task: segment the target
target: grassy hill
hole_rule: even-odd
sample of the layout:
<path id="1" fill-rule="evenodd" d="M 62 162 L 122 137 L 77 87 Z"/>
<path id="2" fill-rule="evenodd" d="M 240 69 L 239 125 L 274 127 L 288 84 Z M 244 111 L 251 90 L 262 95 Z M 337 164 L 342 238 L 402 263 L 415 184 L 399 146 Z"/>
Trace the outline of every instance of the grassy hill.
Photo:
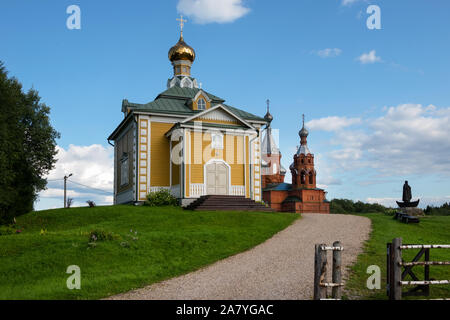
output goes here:
<path id="1" fill-rule="evenodd" d="M 31 213 L 18 218 L 17 224 L 23 230 L 21 234 L 0 235 L 0 299 L 95 299 L 126 291 L 186 273 L 250 248 L 264 241 L 293 222 L 299 216 L 295 214 L 240 212 L 193 212 L 171 207 L 156 208 L 125 206 L 111 206 L 107 207 L 59 209 Z M 69 290 L 66 286 L 66 280 L 70 275 L 65 273 L 69 265 L 78 265 L 81 269 L 81 290 Z M 93 241 L 92 234 L 96 235 L 98 241 Z M 100 242 L 101 237 L 107 238 Z"/>
<path id="2" fill-rule="evenodd" d="M 370 218 L 372 222 L 372 231 L 370 240 L 366 243 L 364 253 L 359 256 L 356 264 L 352 268 L 352 274 L 346 285 L 346 289 L 350 298 L 355 299 L 387 299 L 386 290 L 386 243 L 392 242 L 393 238 L 402 237 L 404 244 L 450 244 L 450 216 L 429 216 L 421 218 L 420 224 L 407 224 L 394 220 L 391 215 L 379 214 L 364 214 L 360 215 Z M 375 265 L 380 266 L 381 272 L 381 290 L 371 290 L 367 289 L 366 282 L 369 276 L 366 272 L 368 266 Z M 446 280 L 450 279 L 450 266 L 430 266 L 430 277 L 439 280 Z M 450 285 L 445 285 L 437 286 L 433 284 L 430 288 L 430 298 L 450 298 Z M 431 249 L 430 254 L 430 260 L 435 261 L 450 261 L 450 249 Z M 403 256 L 404 261 L 411 261 L 419 250 L 405 250 Z M 420 266 L 413 267 L 414 274 L 419 277 L 420 281 L 424 279 L 424 268 Z M 415 297 L 412 299 L 425 299 L 425 297 Z M 412 280 L 408 274 L 408 280 Z"/>

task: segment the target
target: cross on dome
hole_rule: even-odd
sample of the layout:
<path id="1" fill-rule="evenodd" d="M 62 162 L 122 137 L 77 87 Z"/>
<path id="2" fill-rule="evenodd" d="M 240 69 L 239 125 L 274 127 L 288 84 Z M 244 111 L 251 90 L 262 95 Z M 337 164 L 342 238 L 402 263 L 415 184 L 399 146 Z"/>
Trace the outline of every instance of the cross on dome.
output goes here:
<path id="1" fill-rule="evenodd" d="M 183 31 L 184 23 L 188 21 L 184 19 L 183 20 L 183 15 L 180 15 L 180 18 L 175 19 L 180 22 L 180 23 L 181 35 L 182 37 Z"/>

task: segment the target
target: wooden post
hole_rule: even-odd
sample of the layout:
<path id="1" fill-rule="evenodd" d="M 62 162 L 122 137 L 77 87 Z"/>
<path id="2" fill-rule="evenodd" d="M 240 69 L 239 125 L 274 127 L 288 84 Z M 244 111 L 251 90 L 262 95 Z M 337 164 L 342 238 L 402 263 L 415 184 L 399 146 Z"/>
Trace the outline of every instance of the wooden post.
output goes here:
<path id="1" fill-rule="evenodd" d="M 339 284 L 339 286 L 333 287 L 332 290 L 332 298 L 337 299 L 341 299 L 341 294 L 342 290 L 340 285 L 342 281 L 341 272 L 341 250 L 333 250 L 333 257 L 332 278 L 332 282 L 336 284 Z M 333 247 L 337 248 L 341 248 L 341 242 L 337 241 L 333 243 Z"/>
<path id="2" fill-rule="evenodd" d="M 387 282 L 386 280 L 387 286 L 386 284 L 387 296 L 390 298 L 388 299 L 392 299 L 390 287 L 391 287 L 392 279 L 392 243 L 387 243 Z"/>
<path id="3" fill-rule="evenodd" d="M 424 279 L 425 281 L 429 281 L 430 279 L 430 274 L 429 269 L 430 271 L 430 267 L 429 265 L 425 265 L 424 270 Z M 423 291 L 425 296 L 429 296 L 430 294 L 430 287 L 429 285 L 425 285 Z M 425 261 L 430 261 L 430 249 L 428 248 L 429 249 L 425 249 Z"/>
<path id="4" fill-rule="evenodd" d="M 326 287 L 320 284 L 326 282 L 327 254 L 327 250 L 322 250 L 322 246 L 325 247 L 325 244 L 315 244 L 315 256 L 314 279 L 314 300 L 326 299 L 327 295 L 327 291 Z"/>
<path id="5" fill-rule="evenodd" d="M 402 238 L 394 238 L 393 241 L 391 249 L 392 249 L 392 253 L 393 257 L 392 264 L 393 269 L 392 272 L 392 280 L 390 285 L 391 297 L 392 300 L 402 300 L 402 287 L 400 282 L 402 281 L 402 269 L 401 265 L 402 259 L 402 252 L 401 248 L 402 242 Z"/>
<path id="6" fill-rule="evenodd" d="M 67 201 L 66 192 L 67 180 L 67 176 L 65 176 L 64 179 L 64 208 L 67 208 Z"/>

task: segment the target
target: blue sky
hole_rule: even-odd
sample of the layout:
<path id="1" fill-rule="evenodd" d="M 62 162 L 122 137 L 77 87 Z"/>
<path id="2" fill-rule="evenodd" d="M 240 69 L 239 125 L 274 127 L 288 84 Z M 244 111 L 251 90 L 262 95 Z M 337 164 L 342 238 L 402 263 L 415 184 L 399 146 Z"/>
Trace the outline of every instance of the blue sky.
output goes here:
<path id="1" fill-rule="evenodd" d="M 150 1 L 35 1 L 17 0 L 0 2 L 0 57 L 11 74 L 21 81 L 26 89 L 33 87 L 39 91 L 43 102 L 52 107 L 51 122 L 61 134 L 58 144 L 61 149 L 59 163 L 48 179 L 58 179 L 67 171 L 74 171 L 73 181 L 104 190 L 112 190 L 112 153 L 105 139 L 122 119 L 120 110 L 122 98 L 142 104 L 151 101 L 163 90 L 173 72 L 166 54 L 179 37 L 178 14 L 183 13 L 188 20 L 184 33 L 186 42 L 196 50 L 197 56 L 192 72 L 206 90 L 225 99 L 227 103 L 264 116 L 266 98 L 271 100 L 271 111 L 274 116 L 273 127 L 280 129 L 280 147 L 285 168 L 289 166 L 298 141 L 301 114 L 305 113 L 310 131 L 309 145 L 317 160 L 318 182 L 327 189 L 329 199 L 341 197 L 394 205 L 393 199 L 401 197 L 402 182 L 407 179 L 413 187 L 413 198 L 420 197 L 424 203 L 438 204 L 450 200 L 450 128 L 450 67 L 448 56 L 450 49 L 450 2 L 443 0 L 392 1 L 310 0 L 276 1 L 202 0 Z M 61 183 L 52 180 L 37 205 L 38 209 L 60 206 Z M 110 195 L 71 184 L 69 188 L 78 206 L 90 197 L 107 204 Z M 81 30 L 68 30 L 66 7 L 74 4 L 81 8 Z M 381 11 L 381 30 L 369 30 L 366 25 L 368 5 L 378 5 Z"/>

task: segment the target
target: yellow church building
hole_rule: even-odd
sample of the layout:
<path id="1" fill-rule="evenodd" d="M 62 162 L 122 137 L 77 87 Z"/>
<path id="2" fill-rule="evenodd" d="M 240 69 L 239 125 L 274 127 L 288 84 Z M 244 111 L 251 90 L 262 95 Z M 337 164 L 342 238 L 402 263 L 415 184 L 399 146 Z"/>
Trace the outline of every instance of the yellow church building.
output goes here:
<path id="1" fill-rule="evenodd" d="M 174 76 L 167 81 L 167 89 L 156 97 L 154 101 L 144 104 L 132 103 L 124 99 L 122 104 L 123 120 L 107 139 L 114 147 L 114 204 L 144 202 L 149 192 L 167 189 L 185 205 L 204 195 L 219 195 L 242 196 L 258 201 L 262 201 L 261 131 L 267 123 L 265 119 L 226 104 L 225 100 L 200 88 L 196 79 L 191 76 L 191 68 L 195 59 L 195 50 L 184 42 L 182 28 L 180 39 L 169 51 L 169 59 L 173 67 Z"/>

